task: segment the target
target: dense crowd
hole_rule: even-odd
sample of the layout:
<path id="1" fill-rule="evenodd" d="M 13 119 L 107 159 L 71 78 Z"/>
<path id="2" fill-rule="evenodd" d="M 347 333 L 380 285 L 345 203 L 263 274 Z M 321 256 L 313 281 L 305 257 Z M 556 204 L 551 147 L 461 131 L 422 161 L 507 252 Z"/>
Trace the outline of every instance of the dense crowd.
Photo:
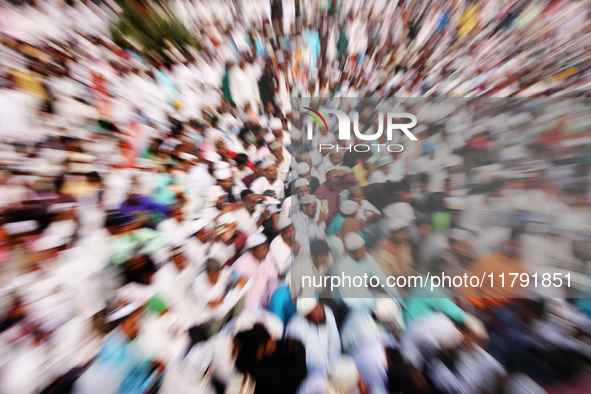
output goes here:
<path id="1" fill-rule="evenodd" d="M 408 1 L 181 0 L 170 2 L 132 1 L 138 12 L 174 13 L 195 38 L 199 48 L 169 46 L 162 53 L 116 46 L 110 27 L 123 13 L 116 1 L 29 1 L 0 3 L 0 366 L 0 393 L 371 393 L 499 393 L 588 392 L 591 333 L 588 262 L 591 258 L 591 210 L 589 206 L 590 120 L 585 95 L 589 89 L 587 49 L 590 34 L 589 5 L 583 1 Z M 356 133 L 350 141 L 336 139 L 336 117 L 326 115 L 327 127 L 304 115 L 305 108 L 356 112 L 361 135 L 374 135 L 380 112 L 407 112 L 417 116 L 416 142 L 399 132 L 391 141 L 403 149 L 358 151 L 346 145 L 369 143 Z M 498 286 L 385 286 L 338 287 L 302 279 L 335 276 L 417 277 L 426 280 L 441 273 L 512 279 L 510 273 L 538 274 L 538 285 Z M 551 275 L 550 286 L 541 285 L 545 274 Z"/>

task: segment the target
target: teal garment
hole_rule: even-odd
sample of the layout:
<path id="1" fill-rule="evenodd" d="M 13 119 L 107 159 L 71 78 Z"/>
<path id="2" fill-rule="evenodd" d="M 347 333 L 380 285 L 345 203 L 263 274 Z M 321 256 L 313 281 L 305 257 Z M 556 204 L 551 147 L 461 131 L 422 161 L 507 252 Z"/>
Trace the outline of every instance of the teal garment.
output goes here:
<path id="1" fill-rule="evenodd" d="M 312 70 L 316 67 L 317 60 L 320 54 L 321 50 L 321 45 L 319 35 L 317 30 L 313 30 L 306 28 L 304 30 L 304 34 L 307 38 L 308 47 L 312 55 Z"/>
<path id="2" fill-rule="evenodd" d="M 450 214 L 446 212 L 435 212 L 430 215 L 431 222 L 433 225 L 433 230 L 445 231 L 449 230 L 452 223 L 452 218 Z"/>
<path id="3" fill-rule="evenodd" d="M 184 195 L 191 194 L 191 190 L 187 186 L 185 182 L 176 180 L 168 173 L 162 173 L 158 175 L 155 181 L 155 194 L 153 198 L 153 201 L 158 204 L 167 206 L 173 204 L 177 201 L 177 196 L 171 188 L 170 186 L 176 183 L 180 184 L 184 186 Z"/>
<path id="4" fill-rule="evenodd" d="M 341 213 L 339 212 L 334 218 L 329 227 L 327 231 L 327 235 L 329 236 L 337 233 L 341 231 L 342 227 L 343 224 L 346 219 L 347 218 L 343 217 Z M 366 243 L 370 243 L 370 238 L 365 232 L 361 230 L 358 234 L 364 239 Z"/>
<path id="5" fill-rule="evenodd" d="M 418 285 L 411 290 L 406 301 L 408 307 L 403 311 L 405 321 L 407 325 L 416 320 L 430 313 L 438 311 L 444 314 L 454 321 L 460 322 L 464 322 L 467 314 L 449 299 L 445 295 L 441 288 L 435 288 L 431 292 L 431 281 L 430 279 L 424 283 L 424 287 L 419 287 Z M 422 280 L 426 280 L 425 276 Z"/>
<path id="6" fill-rule="evenodd" d="M 270 300 L 268 309 L 272 313 L 279 317 L 282 321 L 285 328 L 287 324 L 291 317 L 297 313 L 296 305 L 292 302 L 291 298 L 291 294 L 288 286 L 284 283 L 285 284 L 280 285 L 277 289 L 273 294 Z"/>
<path id="7" fill-rule="evenodd" d="M 155 383 L 158 377 L 158 372 L 152 369 L 152 357 L 144 355 L 134 340 L 131 340 L 119 329 L 106 337 L 97 358 L 87 371 L 78 379 L 72 393 L 79 394 L 142 394 L 147 392 Z"/>
<path id="8" fill-rule="evenodd" d="M 344 223 L 345 219 L 340 212 L 335 215 L 335 216 L 330 225 L 327 231 L 327 233 L 329 236 L 341 231 L 342 227 L 343 222 Z"/>
<path id="9" fill-rule="evenodd" d="M 159 70 L 161 69 L 155 71 L 155 76 L 158 81 L 165 87 L 168 94 L 168 101 L 170 105 L 173 100 L 178 100 L 179 94 L 178 96 L 178 91 L 173 78 L 166 70 Z"/>
<path id="10" fill-rule="evenodd" d="M 150 255 L 167 245 L 167 241 L 157 231 L 147 228 L 141 228 L 132 232 L 119 235 L 113 240 L 112 245 L 110 261 L 111 264 L 116 265 L 122 264 L 132 258 L 137 249 L 141 252 Z"/>
<path id="11" fill-rule="evenodd" d="M 228 101 L 232 107 L 236 107 L 232 99 L 229 84 L 229 78 L 230 70 L 226 65 L 224 75 L 222 81 L 222 94 Z"/>

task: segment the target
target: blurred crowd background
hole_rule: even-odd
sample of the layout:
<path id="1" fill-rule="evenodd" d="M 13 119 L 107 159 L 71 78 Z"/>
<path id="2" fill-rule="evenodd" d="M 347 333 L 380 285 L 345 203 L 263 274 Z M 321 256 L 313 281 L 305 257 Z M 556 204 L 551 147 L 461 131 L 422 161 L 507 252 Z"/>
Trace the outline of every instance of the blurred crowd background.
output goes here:
<path id="1" fill-rule="evenodd" d="M 2 1 L 0 17 L 0 394 L 41 393 L 586 393 L 591 391 L 589 276 L 591 213 L 589 205 L 590 117 L 588 112 L 590 7 L 586 1 L 458 0 L 408 1 L 186 0 L 164 1 L 130 0 Z M 364 287 L 353 292 L 303 286 L 302 275 L 371 273 L 387 275 L 539 273 L 538 286 L 441 288 L 434 294 L 411 288 L 388 288 L 384 295 Z M 409 112 L 417 116 L 416 142 L 398 134 L 393 141 L 404 148 L 400 153 L 347 151 L 347 146 L 364 140 L 336 141 L 334 117 L 326 117 L 329 128 L 313 127 L 313 139 L 308 139 L 303 107 L 357 111 L 361 133 L 374 134 L 379 111 Z M 552 274 L 552 286 L 541 286 L 544 273 Z M 318 151 L 319 144 L 333 144 L 335 149 Z"/>

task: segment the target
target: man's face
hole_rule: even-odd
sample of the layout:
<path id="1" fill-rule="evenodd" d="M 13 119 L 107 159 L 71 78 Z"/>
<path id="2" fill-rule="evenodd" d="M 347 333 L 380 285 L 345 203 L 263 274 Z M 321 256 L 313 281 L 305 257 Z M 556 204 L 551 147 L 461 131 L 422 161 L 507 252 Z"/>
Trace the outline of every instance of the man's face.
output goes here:
<path id="1" fill-rule="evenodd" d="M 265 171 L 262 169 L 260 164 L 259 164 L 255 166 L 255 173 L 257 177 L 261 177 L 265 175 Z"/>
<path id="2" fill-rule="evenodd" d="M 141 310 L 138 310 L 131 315 L 126 319 L 122 322 L 122 328 L 132 339 L 136 338 L 140 330 Z"/>
<path id="3" fill-rule="evenodd" d="M 300 199 L 304 196 L 310 194 L 310 189 L 309 185 L 303 185 L 305 186 L 301 186 L 296 189 L 299 200 Z"/>
<path id="4" fill-rule="evenodd" d="M 211 237 L 211 231 L 205 228 L 199 230 L 195 236 L 201 243 L 208 243 Z"/>
<path id="5" fill-rule="evenodd" d="M 300 178 L 304 178 L 310 182 L 311 182 L 312 178 L 311 171 L 309 171 L 305 173 L 301 175 L 300 174 Z"/>
<path id="6" fill-rule="evenodd" d="M 233 184 L 233 182 L 232 178 L 226 178 L 228 179 L 218 180 L 217 182 L 219 186 L 221 186 L 224 191 L 228 192 L 230 191 Z"/>
<path id="7" fill-rule="evenodd" d="M 276 180 L 278 175 L 277 173 L 277 169 L 276 165 L 271 165 L 266 169 L 265 173 L 268 180 L 272 183 Z"/>
<path id="8" fill-rule="evenodd" d="M 265 259 L 268 253 L 268 246 L 266 242 L 262 244 L 250 249 L 251 252 L 256 259 L 261 260 Z"/>
<path id="9" fill-rule="evenodd" d="M 279 138 L 283 133 L 281 129 L 274 129 L 273 128 L 272 133 L 275 137 L 275 138 Z"/>
<path id="10" fill-rule="evenodd" d="M 327 265 L 329 260 L 329 252 L 325 252 L 327 253 L 316 254 L 312 254 L 311 257 L 313 262 L 316 266 Z"/>
<path id="11" fill-rule="evenodd" d="M 178 269 L 181 270 L 185 267 L 188 261 L 188 260 L 184 254 L 184 253 L 181 252 L 172 257 L 172 259 Z"/>
<path id="12" fill-rule="evenodd" d="M 327 176 L 327 180 L 328 186 L 332 188 L 333 189 L 337 187 L 341 179 L 342 175 L 339 173 L 333 170 Z"/>
<path id="13" fill-rule="evenodd" d="M 404 228 L 399 230 L 391 232 L 391 237 L 394 242 L 398 243 L 402 242 L 407 241 L 409 237 L 408 230 Z"/>
<path id="14" fill-rule="evenodd" d="M 245 197 L 244 202 L 245 209 L 251 214 L 255 211 L 256 204 L 257 200 L 254 194 L 250 194 Z"/>
<path id="15" fill-rule="evenodd" d="M 330 162 L 335 166 L 339 164 L 341 160 L 341 154 L 339 153 L 330 153 L 329 158 Z"/>
<path id="16" fill-rule="evenodd" d="M 271 151 L 271 152 L 275 157 L 279 159 L 279 158 L 283 158 L 283 152 L 282 148 L 278 148 Z"/>
<path id="17" fill-rule="evenodd" d="M 207 275 L 210 282 L 210 283 L 214 284 L 217 283 L 218 279 L 219 279 L 220 271 L 211 271 L 213 272 L 208 272 Z"/>
<path id="18" fill-rule="evenodd" d="M 356 192 L 350 195 L 349 199 L 359 204 L 363 201 L 365 197 L 364 195 L 364 191 L 360 190 L 361 191 L 356 191 Z"/>
<path id="19" fill-rule="evenodd" d="M 363 260 L 365 258 L 367 250 L 365 245 L 359 249 L 355 251 L 350 252 L 350 253 L 354 259 L 354 260 L 359 261 Z"/>
<path id="20" fill-rule="evenodd" d="M 325 316 L 324 313 L 324 309 L 322 305 L 321 304 L 317 304 L 315 308 L 307 315 L 307 318 L 311 321 L 315 323 L 319 323 L 323 321 Z"/>
<path id="21" fill-rule="evenodd" d="M 303 205 L 302 208 L 301 207 L 303 213 L 307 216 L 311 218 L 314 218 L 316 214 L 317 208 L 317 202 L 313 202 L 313 203 L 307 205 Z"/>
<path id="22" fill-rule="evenodd" d="M 226 203 L 227 199 L 226 195 L 221 195 L 216 202 L 216 207 L 218 210 L 222 210 L 225 203 Z"/>
<path id="23" fill-rule="evenodd" d="M 281 231 L 281 235 L 284 240 L 289 240 L 291 239 L 292 231 L 291 226 L 289 226 L 287 227 Z"/>

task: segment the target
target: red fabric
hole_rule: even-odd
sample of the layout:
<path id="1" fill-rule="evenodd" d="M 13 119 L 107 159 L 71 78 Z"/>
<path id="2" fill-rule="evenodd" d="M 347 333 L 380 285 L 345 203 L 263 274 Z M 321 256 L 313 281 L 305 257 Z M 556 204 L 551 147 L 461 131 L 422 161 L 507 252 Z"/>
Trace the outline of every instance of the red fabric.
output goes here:
<path id="1" fill-rule="evenodd" d="M 226 150 L 227 153 L 231 156 L 233 160 L 236 160 L 236 158 L 238 154 L 237 152 L 229 151 L 231 150 Z M 247 160 L 247 165 L 251 170 L 255 171 L 255 167 L 253 163 L 249 160 Z"/>

